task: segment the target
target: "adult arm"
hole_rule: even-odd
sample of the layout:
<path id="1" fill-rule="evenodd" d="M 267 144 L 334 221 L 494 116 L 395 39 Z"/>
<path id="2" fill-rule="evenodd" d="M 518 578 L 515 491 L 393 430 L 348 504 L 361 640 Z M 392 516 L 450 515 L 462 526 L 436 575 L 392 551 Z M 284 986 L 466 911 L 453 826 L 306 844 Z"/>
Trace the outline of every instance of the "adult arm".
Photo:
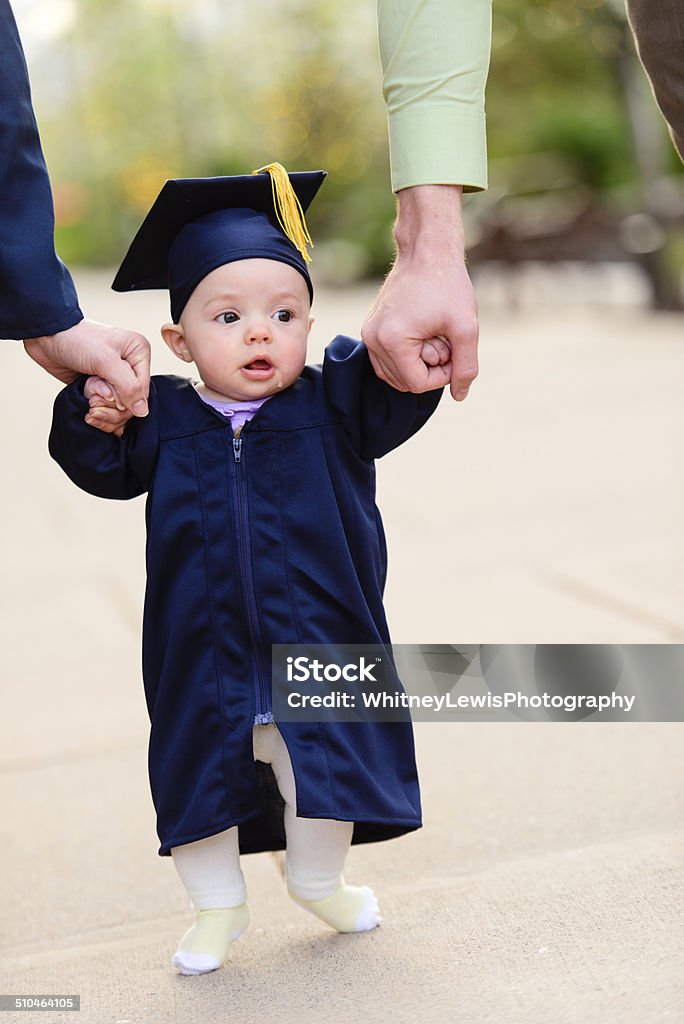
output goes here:
<path id="1" fill-rule="evenodd" d="M 27 69 L 16 25 L 8 0 L 0 0 L 0 164 L 0 336 L 18 339 L 40 335 L 51 335 L 72 327 L 83 318 L 71 276 L 54 252 L 54 216 L 50 184 L 32 106 Z"/>
<path id="2" fill-rule="evenodd" d="M 636 39 L 639 56 L 650 79 L 657 102 L 669 125 L 673 141 L 680 157 L 684 162 L 684 12 L 680 0 L 658 0 L 657 4 L 649 0 L 627 0 L 628 17 Z"/>
<path id="3" fill-rule="evenodd" d="M 491 0 L 377 0 L 378 29 L 383 75 L 383 95 L 387 104 L 392 188 L 395 193 L 410 187 L 433 184 L 459 184 L 467 191 L 480 191 L 487 187 L 484 93 L 488 67 L 491 31 Z"/>
<path id="4" fill-rule="evenodd" d="M 72 277 L 54 251 L 54 212 L 50 184 L 32 105 L 27 67 L 9 0 L 0 1 L 0 337 L 24 339 L 27 353 L 43 368 L 64 382 L 72 381 L 79 373 L 99 374 L 115 388 L 119 403 L 139 415 L 146 415 L 149 383 L 149 342 L 139 333 L 83 319 Z"/>
<path id="5" fill-rule="evenodd" d="M 361 331 L 377 373 L 397 389 L 418 391 L 450 384 L 454 399 L 464 399 L 477 373 L 477 307 L 466 267 L 461 205 L 462 193 L 487 187 L 484 95 L 489 59 L 491 28 L 491 0 L 378 0 L 378 22 L 383 75 L 383 91 L 388 111 L 392 187 L 399 197 L 394 235 L 397 251 L 395 262 Z M 422 342 L 438 337 L 450 343 L 452 360 L 427 377 L 421 357 Z"/>

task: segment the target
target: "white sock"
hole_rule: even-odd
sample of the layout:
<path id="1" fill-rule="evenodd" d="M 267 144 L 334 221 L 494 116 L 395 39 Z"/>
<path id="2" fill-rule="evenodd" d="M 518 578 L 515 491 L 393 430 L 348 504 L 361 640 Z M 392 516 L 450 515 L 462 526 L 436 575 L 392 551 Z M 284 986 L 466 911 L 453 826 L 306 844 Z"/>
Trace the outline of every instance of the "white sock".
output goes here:
<path id="1" fill-rule="evenodd" d="M 230 946 L 249 924 L 249 913 L 246 903 L 246 888 L 240 865 L 237 826 L 212 836 L 171 849 L 174 865 L 197 911 L 195 923 L 184 935 L 171 961 L 182 974 L 199 974 L 218 969 L 223 964 Z"/>
<path id="2" fill-rule="evenodd" d="M 290 889 L 289 894 L 297 904 L 314 915 L 339 932 L 346 933 L 369 931 L 378 926 L 381 920 L 378 903 L 374 893 L 369 887 L 356 887 L 347 885 L 343 881 L 332 896 L 318 900 L 303 900 Z"/>
<path id="3" fill-rule="evenodd" d="M 221 967 L 226 958 L 230 946 L 242 933 L 248 925 L 250 917 L 247 904 L 238 907 L 202 910 L 198 911 L 195 923 L 184 935 L 171 961 L 183 975 L 195 975 L 210 972 Z"/>

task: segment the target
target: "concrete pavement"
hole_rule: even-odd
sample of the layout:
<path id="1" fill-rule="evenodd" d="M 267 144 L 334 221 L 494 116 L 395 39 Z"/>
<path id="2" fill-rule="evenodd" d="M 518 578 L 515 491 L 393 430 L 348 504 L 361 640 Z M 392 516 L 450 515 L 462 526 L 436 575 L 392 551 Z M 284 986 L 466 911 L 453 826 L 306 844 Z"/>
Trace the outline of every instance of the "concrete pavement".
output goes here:
<path id="1" fill-rule="evenodd" d="M 684 1021 L 684 823 L 682 726 L 678 724 L 424 724 L 416 727 L 426 827 L 403 840 L 353 849 L 348 879 L 375 887 L 385 920 L 376 933 L 339 937 L 288 902 L 273 857 L 244 858 L 253 920 L 224 970 L 199 978 L 179 978 L 167 962 L 191 915 L 169 859 L 158 858 L 146 773 L 147 722 L 139 673 L 139 634 L 143 579 L 143 503 L 102 503 L 75 490 L 44 452 L 54 384 L 17 349 L 5 346 L 2 405 L 2 719 L 0 723 L 0 993 L 81 995 L 80 1022 L 333 1022 L 509 1022 L 513 1024 Z M 397 642 L 682 643 L 682 525 L 684 493 L 678 455 L 684 440 L 682 318 L 633 311 L 546 311 L 483 315 L 482 376 L 465 406 L 444 401 L 424 433 L 379 464 L 380 498 L 390 545 L 389 616 Z M 99 275 L 85 275 L 79 290 L 91 316 L 137 326 L 154 336 L 166 313 L 163 295 L 109 296 Z M 357 334 L 369 291 L 320 294 L 312 359 L 334 332 Z M 69 1020 L 65 1013 L 3 1014 L 0 1023 Z M 179 372 L 157 344 L 155 370 Z"/>

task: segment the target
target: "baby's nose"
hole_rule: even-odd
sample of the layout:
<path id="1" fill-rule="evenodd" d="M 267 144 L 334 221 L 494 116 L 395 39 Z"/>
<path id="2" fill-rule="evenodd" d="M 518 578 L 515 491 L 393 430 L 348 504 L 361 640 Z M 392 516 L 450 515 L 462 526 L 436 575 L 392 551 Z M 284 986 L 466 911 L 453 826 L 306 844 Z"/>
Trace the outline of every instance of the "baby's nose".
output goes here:
<path id="1" fill-rule="evenodd" d="M 267 321 L 252 321 L 247 325 L 246 340 L 249 342 L 258 342 L 263 341 L 268 343 L 271 339 L 271 334 L 270 327 Z"/>

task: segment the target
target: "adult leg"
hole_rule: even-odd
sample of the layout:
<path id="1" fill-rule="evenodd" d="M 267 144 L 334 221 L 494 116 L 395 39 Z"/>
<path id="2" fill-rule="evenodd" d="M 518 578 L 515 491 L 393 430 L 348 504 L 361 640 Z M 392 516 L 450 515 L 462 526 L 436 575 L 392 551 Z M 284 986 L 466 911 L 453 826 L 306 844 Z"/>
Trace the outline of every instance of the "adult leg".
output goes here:
<path id="1" fill-rule="evenodd" d="M 254 757 L 271 765 L 285 804 L 286 860 L 286 880 L 289 892 L 294 901 L 340 932 L 370 931 L 380 920 L 377 902 L 371 888 L 345 885 L 342 872 L 353 834 L 353 822 L 298 817 L 296 813 L 296 790 L 294 774 L 286 744 L 276 726 L 272 724 L 254 726 Z"/>
<path id="2" fill-rule="evenodd" d="M 680 157 L 684 162 L 684 0 L 626 0 L 629 20 L 636 39 L 639 56 L 651 82 L 657 102 L 669 125 L 673 141 Z"/>
<path id="3" fill-rule="evenodd" d="M 217 969 L 225 960 L 229 947 L 248 925 L 249 919 L 244 878 L 240 866 L 237 826 L 221 833 L 195 842 L 172 848 L 171 852 L 175 867 L 197 911 L 195 923 L 184 935 L 171 962 L 184 974 L 199 974 Z"/>

